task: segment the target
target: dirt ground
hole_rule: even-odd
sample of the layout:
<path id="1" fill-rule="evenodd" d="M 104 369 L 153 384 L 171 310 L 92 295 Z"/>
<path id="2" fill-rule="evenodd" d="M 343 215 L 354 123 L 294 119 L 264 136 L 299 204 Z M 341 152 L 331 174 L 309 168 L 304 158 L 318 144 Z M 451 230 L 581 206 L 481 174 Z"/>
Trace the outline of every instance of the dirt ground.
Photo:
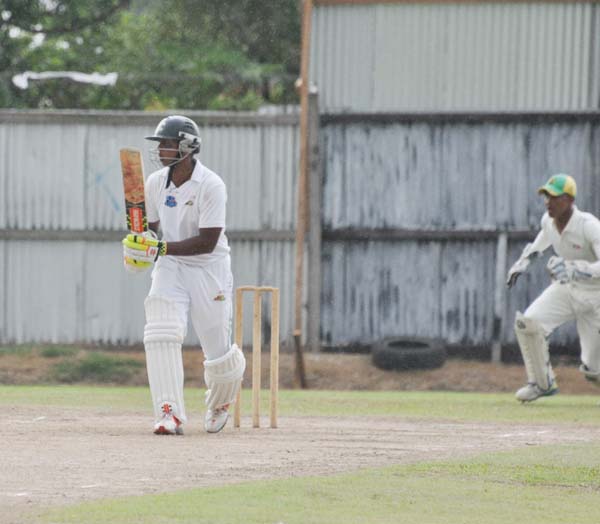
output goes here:
<path id="1" fill-rule="evenodd" d="M 3 471 L 11 473 L 0 475 L 0 522 L 4 524 L 30 523 L 45 507 L 69 504 L 101 498 L 161 493 L 186 488 L 212 486 L 247 481 L 315 475 L 330 475 L 360 469 L 471 455 L 485 451 L 510 449 L 521 446 L 598 441 L 600 437 L 600 427 L 573 426 L 566 431 L 546 425 L 491 424 L 413 421 L 396 417 L 280 418 L 278 429 L 250 429 L 250 419 L 242 418 L 242 429 L 227 428 L 219 434 L 209 435 L 201 430 L 201 421 L 189 419 L 185 435 L 180 437 L 157 437 L 148 432 L 147 414 L 106 412 L 73 409 L 67 412 L 54 408 L 13 407 L 4 410 L 4 418 L 12 423 L 0 425 L 0 440 L 9 452 L 3 455 Z"/>
<path id="2" fill-rule="evenodd" d="M 443 367 L 431 370 L 411 371 L 384 371 L 372 366 L 370 354 L 318 353 L 305 353 L 304 360 L 308 387 L 313 389 L 350 390 L 431 390 L 497 392 L 511 392 L 519 388 L 525 382 L 525 372 L 522 363 L 494 364 L 477 360 L 449 358 Z M 32 384 L 47 383 L 51 368 L 59 359 L 42 357 L 37 350 L 22 356 L 16 353 L 0 354 L 0 384 Z M 561 392 L 568 394 L 600 394 L 600 389 L 584 380 L 575 363 L 565 358 L 555 358 L 553 363 Z M 203 377 L 202 354 L 200 348 L 184 348 L 184 361 L 186 386 L 204 387 Z M 127 381 L 118 383 L 132 385 L 147 385 L 143 348 L 133 349 L 104 351 L 109 354 L 139 361 L 140 366 Z M 281 353 L 280 358 L 280 388 L 293 388 L 296 384 L 294 377 L 295 363 L 292 353 Z M 262 377 L 263 384 L 269 384 L 269 352 L 263 352 Z M 251 384 L 251 354 L 245 351 L 248 364 L 245 376 L 245 384 Z"/>
<path id="3" fill-rule="evenodd" d="M 84 410 L 15 406 L 3 408 L 4 418 L 12 423 L 0 425 L 0 441 L 5 451 L 2 462 L 4 474 L 0 476 L 0 524 L 29 523 L 46 508 L 102 498 L 159 493 L 185 488 L 223 485 L 245 481 L 315 475 L 331 475 L 363 468 L 464 456 L 492 450 L 503 450 L 530 445 L 596 441 L 600 439 L 600 427 L 573 426 L 567 431 L 547 425 L 484 424 L 441 421 L 417 421 L 396 417 L 280 418 L 278 429 L 251 429 L 249 417 L 242 418 L 242 429 L 235 429 L 230 425 L 218 435 L 208 435 L 201 428 L 201 414 L 195 414 L 189 419 L 184 437 L 157 437 L 148 432 L 148 413 L 131 412 L 115 414 L 114 410 Z M 369 355 L 320 354 L 305 355 L 308 384 L 313 389 L 497 391 L 513 391 L 523 383 L 524 373 L 521 365 L 497 365 L 469 360 L 450 360 L 441 368 L 427 371 L 385 372 L 372 367 Z M 51 366 L 53 361 L 33 354 L 26 358 L 9 355 L 0 356 L 0 380 L 4 383 L 36 383 L 45 375 L 41 368 Z M 600 391 L 584 381 L 576 367 L 556 364 L 560 389 L 565 393 L 596 394 Z M 185 350 L 187 386 L 202 385 L 201 355 L 199 351 Z M 281 387 L 286 388 L 294 386 L 294 362 L 291 354 L 281 354 Z M 133 383 L 145 383 L 144 368 L 132 379 Z M 125 352 L 127 358 L 144 359 L 141 352 Z M 267 384 L 268 368 L 266 353 L 263 378 Z"/>

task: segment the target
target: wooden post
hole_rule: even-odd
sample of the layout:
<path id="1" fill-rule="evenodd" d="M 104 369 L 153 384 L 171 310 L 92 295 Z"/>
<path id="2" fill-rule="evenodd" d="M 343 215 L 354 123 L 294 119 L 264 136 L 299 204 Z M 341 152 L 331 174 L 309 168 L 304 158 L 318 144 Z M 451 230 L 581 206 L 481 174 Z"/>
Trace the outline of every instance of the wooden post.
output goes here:
<path id="1" fill-rule="evenodd" d="M 280 305 L 279 288 L 274 288 L 271 292 L 271 330 L 270 349 L 271 353 L 270 357 L 270 428 L 277 428 L 278 404 L 279 367 L 279 338 L 280 328 L 279 311 Z"/>
<path id="2" fill-rule="evenodd" d="M 494 295 L 494 314 L 493 337 L 491 355 L 491 361 L 497 363 L 501 363 L 501 353 L 502 333 L 504 324 L 505 304 L 505 288 L 507 253 L 507 233 L 503 232 L 498 235 L 496 254 L 495 288 Z"/>
<path id="3" fill-rule="evenodd" d="M 306 388 L 302 342 L 303 319 L 302 310 L 304 266 L 304 246 L 308 212 L 307 208 L 308 144 L 309 79 L 310 48 L 312 9 L 312 0 L 304 0 L 302 22 L 301 78 L 299 87 L 301 112 L 300 117 L 300 163 L 298 177 L 296 247 L 295 274 L 295 302 L 294 341 L 296 360 L 295 378 L 298 385 L 302 388 Z"/>
<path id="4" fill-rule="evenodd" d="M 310 277 L 307 282 L 307 345 L 310 351 L 320 351 L 321 338 L 320 321 L 321 311 L 321 253 L 322 239 L 322 188 L 320 154 L 320 139 L 319 135 L 320 125 L 318 102 L 318 93 L 314 89 L 309 94 L 309 170 L 308 187 L 309 203 L 308 262 L 308 273 Z"/>
<path id="5" fill-rule="evenodd" d="M 270 428 L 277 428 L 279 377 L 279 348 L 280 326 L 280 299 L 279 288 L 264 286 L 241 286 L 236 289 L 235 298 L 236 302 L 235 323 L 235 342 L 241 350 L 243 339 L 243 295 L 245 291 L 254 293 L 253 298 L 253 331 L 252 354 L 252 419 L 254 428 L 260 428 L 260 407 L 262 359 L 262 297 L 264 293 L 271 293 L 270 377 Z M 236 399 L 234 410 L 234 427 L 239 428 L 241 421 L 241 387 Z"/>
<path id="6" fill-rule="evenodd" d="M 253 329 L 252 370 L 252 419 L 254 428 L 260 427 L 260 403 L 261 381 L 261 365 L 262 343 L 261 323 L 262 321 L 262 293 L 257 289 L 254 294 Z"/>
<path id="7" fill-rule="evenodd" d="M 243 288 L 237 288 L 235 294 L 235 321 L 234 330 L 235 343 L 241 351 L 243 348 Z M 234 408 L 234 427 L 239 428 L 241 423 L 241 392 L 242 388 L 240 386 L 237 396 Z"/>

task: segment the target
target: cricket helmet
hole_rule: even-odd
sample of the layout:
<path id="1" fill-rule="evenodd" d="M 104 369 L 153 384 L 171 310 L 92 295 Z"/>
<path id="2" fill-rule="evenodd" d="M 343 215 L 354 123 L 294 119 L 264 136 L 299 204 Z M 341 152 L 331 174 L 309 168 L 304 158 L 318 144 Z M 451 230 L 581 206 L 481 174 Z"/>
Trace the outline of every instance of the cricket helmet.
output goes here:
<path id="1" fill-rule="evenodd" d="M 144 137 L 148 140 L 157 141 L 168 139 L 177 140 L 179 143 L 179 151 L 184 155 L 199 153 L 201 144 L 200 133 L 199 129 L 195 122 L 184 116 L 175 115 L 167 117 L 160 121 L 155 130 L 153 135 Z"/>

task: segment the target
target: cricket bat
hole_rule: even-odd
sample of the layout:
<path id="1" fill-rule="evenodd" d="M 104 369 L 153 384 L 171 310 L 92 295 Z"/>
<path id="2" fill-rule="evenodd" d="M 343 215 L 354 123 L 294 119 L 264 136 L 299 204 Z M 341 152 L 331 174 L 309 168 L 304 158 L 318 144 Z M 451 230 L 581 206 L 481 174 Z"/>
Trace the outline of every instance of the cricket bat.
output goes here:
<path id="1" fill-rule="evenodd" d="M 127 228 L 133 233 L 141 234 L 147 231 L 148 227 L 145 206 L 144 179 L 142 159 L 140 151 L 136 149 L 120 149 L 120 159 L 122 171 L 125 201 L 125 205 Z"/>

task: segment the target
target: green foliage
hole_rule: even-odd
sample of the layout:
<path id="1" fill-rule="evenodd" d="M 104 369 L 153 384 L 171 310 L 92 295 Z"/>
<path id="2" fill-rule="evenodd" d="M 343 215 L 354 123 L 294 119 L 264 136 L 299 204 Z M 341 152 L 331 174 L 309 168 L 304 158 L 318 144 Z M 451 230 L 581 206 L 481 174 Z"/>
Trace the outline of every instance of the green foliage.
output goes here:
<path id="1" fill-rule="evenodd" d="M 236 49 L 241 49 L 258 62 L 264 64 L 270 63 L 282 65 L 287 72 L 296 74 L 299 69 L 300 55 L 299 39 L 300 25 L 299 2 L 295 0 L 237 0 L 230 2 L 219 0 L 205 0 L 201 2 L 194 0 L 177 1 L 183 8 L 183 12 L 188 13 L 188 30 L 192 30 L 197 20 L 204 20 L 203 29 L 210 39 L 224 42 Z"/>
<path id="2" fill-rule="evenodd" d="M 20 357 L 27 357 L 39 355 L 46 358 L 67 357 L 73 356 L 78 353 L 80 349 L 76 347 L 66 346 L 43 346 L 41 347 L 33 345 L 23 344 L 25 345 L 6 346 L 0 347 L 0 357 L 8 355 L 12 355 Z"/>
<path id="3" fill-rule="evenodd" d="M 120 383 L 126 382 L 136 370 L 143 366 L 143 364 L 133 359 L 129 359 L 105 354 L 98 352 L 92 352 L 78 360 L 65 360 L 56 364 L 53 369 L 53 376 L 57 381 L 66 383 L 83 382 Z"/>
<path id="4" fill-rule="evenodd" d="M 122 9 L 129 4 L 129 0 L 90 0 L 83 2 L 76 0 L 60 0 L 49 2 L 38 0 L 3 0 L 0 21 L 0 102 L 6 107 L 57 107 L 52 97 L 57 91 L 54 85 L 46 92 L 42 85 L 24 92 L 16 88 L 11 81 L 13 75 L 30 70 L 36 71 L 57 70 L 89 70 L 90 55 L 96 47 L 85 46 L 85 36 L 95 34 L 96 28 L 107 26 L 115 20 L 115 15 Z M 80 44 L 73 48 L 72 43 Z"/>
<path id="5" fill-rule="evenodd" d="M 50 346 L 44 348 L 40 350 L 40 355 L 46 358 L 71 357 L 78 353 L 79 349 L 74 347 L 60 346 Z"/>
<path id="6" fill-rule="evenodd" d="M 16 346 L 8 346 L 0 347 L 0 357 L 9 355 L 24 356 L 28 356 L 34 353 L 34 346 L 24 345 L 18 345 Z"/>
<path id="7" fill-rule="evenodd" d="M 297 0 L 277 0 L 266 2 L 256 0 L 198 1 L 165 0 L 158 2 L 134 2 L 113 0 L 63 1 L 51 2 L 9 0 L 3 9 L 6 14 L 0 21 L 0 107 L 108 109 L 255 109 L 262 104 L 296 102 L 296 95 L 293 85 L 299 66 L 300 19 Z M 27 90 L 21 90 L 12 84 L 12 76 L 25 71 L 63 71 L 99 72 L 117 72 L 120 78 L 114 87 L 77 83 L 65 78 L 30 82 Z"/>

